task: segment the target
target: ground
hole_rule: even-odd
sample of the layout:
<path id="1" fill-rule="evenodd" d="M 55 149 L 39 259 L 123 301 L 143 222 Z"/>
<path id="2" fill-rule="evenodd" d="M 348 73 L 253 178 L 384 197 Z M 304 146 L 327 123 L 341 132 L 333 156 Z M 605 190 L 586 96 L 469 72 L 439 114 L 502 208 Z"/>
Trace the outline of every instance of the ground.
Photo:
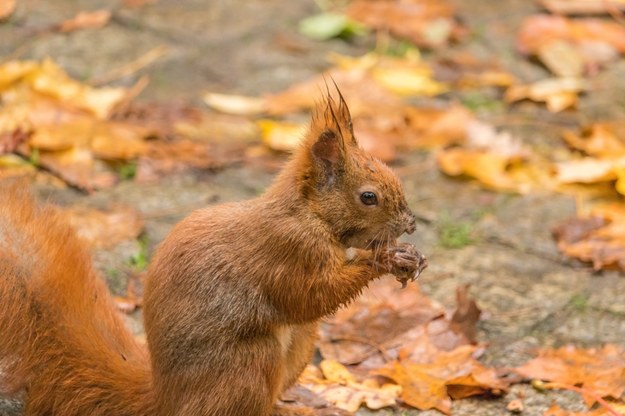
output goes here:
<path id="1" fill-rule="evenodd" d="M 422 151 L 403 155 L 394 165 L 402 176 L 409 203 L 420 219 L 417 232 L 407 238 L 428 256 L 430 266 L 420 280 L 422 290 L 450 308 L 455 303 L 455 287 L 470 282 L 471 292 L 485 314 L 479 324 L 479 340 L 489 345 L 483 362 L 501 367 L 511 367 L 525 362 L 538 346 L 558 346 L 568 343 L 593 347 L 607 342 L 625 345 L 625 278 L 614 272 L 594 273 L 591 269 L 559 254 L 549 230 L 555 223 L 575 213 L 575 202 L 571 197 L 549 193 L 534 193 L 526 196 L 492 193 L 469 181 L 451 179 L 438 171 L 432 156 Z M 112 70 L 161 44 L 171 48 L 167 57 L 145 70 L 152 80 L 140 100 L 184 100 L 199 104 L 199 92 L 210 91 L 256 95 L 284 89 L 295 82 L 306 79 L 329 66 L 324 56 L 331 50 L 356 55 L 368 50 L 374 38 L 315 42 L 301 37 L 297 32 L 297 21 L 318 11 L 313 0 L 218 1 L 184 0 L 160 0 L 136 10 L 116 7 L 117 1 L 93 0 L 22 0 L 15 15 L 0 27 L 0 57 L 39 58 L 50 56 L 79 80 Z M 88 196 L 71 189 L 40 191 L 61 204 L 88 203 L 97 206 L 119 201 L 134 206 L 147 216 L 146 233 L 150 252 L 173 225 L 193 209 L 210 203 L 244 199 L 257 195 L 269 184 L 274 174 L 261 167 L 241 164 L 217 173 L 175 175 L 150 186 L 127 183 Z M 474 1 L 453 0 L 462 18 L 476 33 L 460 47 L 481 58 L 497 57 L 509 71 L 528 81 L 543 77 L 545 71 L 534 62 L 519 58 L 514 49 L 514 35 L 522 18 L 538 8 L 525 0 Z M 625 108 L 625 62 L 621 62 L 593 79 L 600 92 L 582 101 L 579 113 L 553 116 L 530 107 L 518 106 L 516 122 L 506 126 L 531 143 L 540 143 L 547 150 L 557 138 L 557 126 L 572 124 L 576 116 L 588 121 L 622 116 Z M 454 403 L 453 415 L 507 415 L 506 404 L 515 397 L 524 397 L 525 415 L 540 415 L 554 401 L 573 409 L 583 409 L 576 394 L 557 392 L 540 393 L 526 385 L 516 385 L 504 399 L 465 399 Z M 113 21 L 102 29 L 64 34 L 42 33 L 37 30 L 97 6 L 115 9 Z M 114 272 L 137 247 L 135 243 L 96 253 L 96 264 L 109 277 L 113 291 L 123 290 L 126 282 Z M 474 240 L 460 248 L 444 248 L 440 241 L 440 230 L 451 223 L 467 223 Z M 303 48 L 296 54 L 275 40 L 280 37 L 294 37 Z M 373 414 L 432 415 L 436 412 L 382 411 Z M 9 405 L 0 408 L 0 414 L 14 414 Z M 135 330 L 141 332 L 139 316 L 135 316 Z"/>

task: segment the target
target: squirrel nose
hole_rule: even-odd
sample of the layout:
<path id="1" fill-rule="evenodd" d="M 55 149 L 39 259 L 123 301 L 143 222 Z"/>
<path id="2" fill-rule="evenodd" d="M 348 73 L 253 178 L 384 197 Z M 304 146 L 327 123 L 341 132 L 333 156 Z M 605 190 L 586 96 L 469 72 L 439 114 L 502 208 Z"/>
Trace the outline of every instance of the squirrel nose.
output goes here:
<path id="1" fill-rule="evenodd" d="M 406 225 L 405 232 L 408 234 L 412 234 L 416 229 L 416 217 L 412 212 L 408 211 L 406 214 L 407 218 L 406 219 Z"/>

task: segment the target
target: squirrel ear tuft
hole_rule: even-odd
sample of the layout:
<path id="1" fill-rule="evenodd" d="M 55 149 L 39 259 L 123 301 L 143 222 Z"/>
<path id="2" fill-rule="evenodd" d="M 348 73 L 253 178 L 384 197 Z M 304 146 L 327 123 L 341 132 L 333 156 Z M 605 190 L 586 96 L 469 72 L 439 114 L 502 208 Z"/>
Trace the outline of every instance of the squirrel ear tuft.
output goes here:
<path id="1" fill-rule="evenodd" d="M 320 174 L 320 180 L 323 185 L 330 185 L 334 183 L 336 179 L 337 168 L 342 160 L 342 144 L 340 140 L 339 135 L 330 129 L 326 129 L 318 136 L 317 140 L 312 146 L 312 155 L 313 155 Z"/>

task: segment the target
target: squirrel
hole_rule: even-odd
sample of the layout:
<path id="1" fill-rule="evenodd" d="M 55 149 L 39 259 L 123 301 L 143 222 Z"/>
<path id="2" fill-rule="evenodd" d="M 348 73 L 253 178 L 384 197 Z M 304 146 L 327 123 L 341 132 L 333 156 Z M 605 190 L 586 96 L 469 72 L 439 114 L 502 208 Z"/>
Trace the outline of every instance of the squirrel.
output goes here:
<path id="1" fill-rule="evenodd" d="M 404 284 L 416 278 L 428 262 L 413 245 L 396 242 L 400 234 L 415 232 L 415 216 L 408 207 L 400 182 L 390 168 L 358 147 L 347 105 L 339 91 L 337 99 L 328 94 L 316 108 L 307 135 L 269 188 L 259 198 L 199 209 L 177 224 L 155 252 L 148 269 L 143 302 L 147 348 L 130 334 L 104 283 L 91 264 L 90 253 L 55 207 L 33 203 L 30 193 L 17 186 L 0 187 L 0 392 L 24 394 L 24 415 L 129 416 L 280 416 L 313 414 L 311 410 L 278 402 L 281 393 L 293 385 L 313 355 L 319 320 L 354 299 L 372 280 L 391 273 Z"/>

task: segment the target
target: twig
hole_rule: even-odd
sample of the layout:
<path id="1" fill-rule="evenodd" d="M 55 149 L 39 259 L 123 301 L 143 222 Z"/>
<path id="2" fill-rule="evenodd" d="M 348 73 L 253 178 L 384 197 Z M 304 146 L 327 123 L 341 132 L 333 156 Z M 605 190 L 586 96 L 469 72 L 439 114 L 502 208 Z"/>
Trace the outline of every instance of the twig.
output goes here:
<path id="1" fill-rule="evenodd" d="M 143 68 L 151 64 L 168 53 L 169 49 L 166 45 L 160 45 L 155 47 L 133 61 L 94 78 L 90 80 L 90 84 L 96 86 L 108 83 L 115 80 L 129 76 Z"/>

